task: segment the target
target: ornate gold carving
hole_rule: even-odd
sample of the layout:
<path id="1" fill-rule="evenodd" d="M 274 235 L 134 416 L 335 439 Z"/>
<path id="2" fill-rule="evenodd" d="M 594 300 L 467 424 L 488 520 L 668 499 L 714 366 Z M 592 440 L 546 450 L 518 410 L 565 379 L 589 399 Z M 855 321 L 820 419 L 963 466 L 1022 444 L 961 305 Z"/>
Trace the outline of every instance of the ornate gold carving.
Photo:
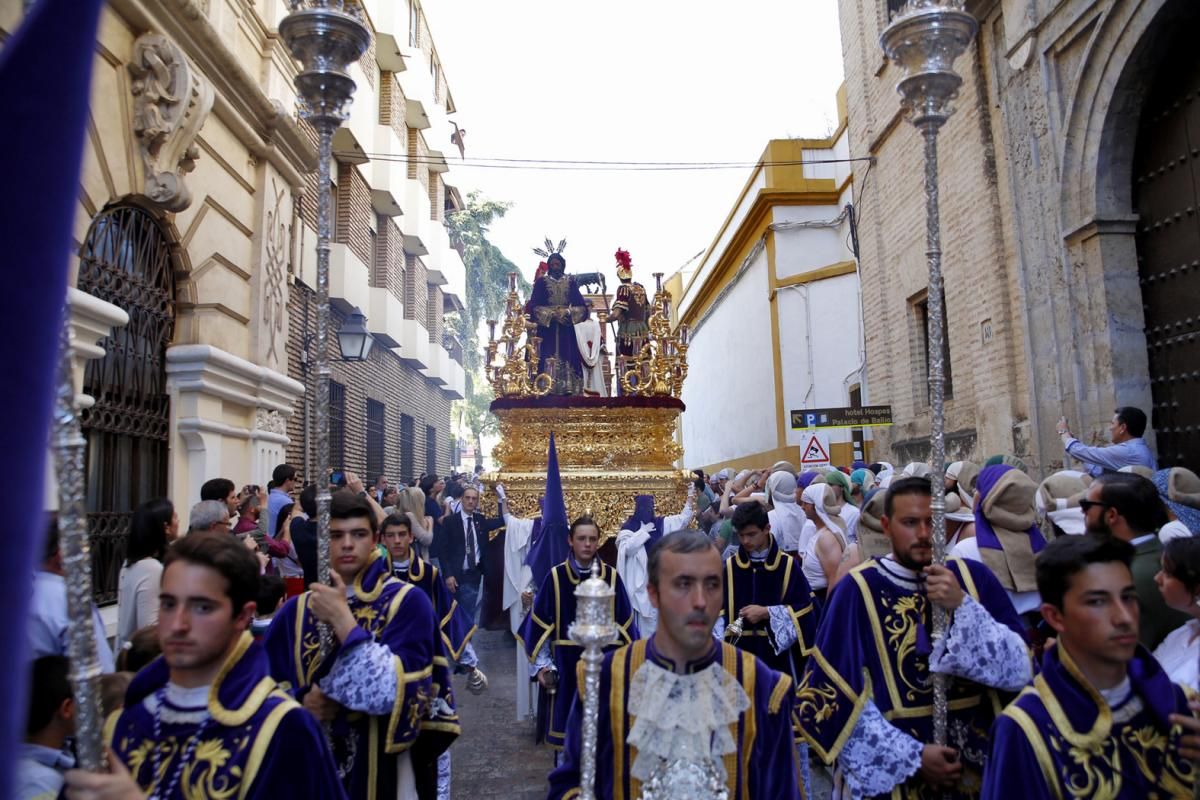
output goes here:
<path id="1" fill-rule="evenodd" d="M 537 372 L 541 339 L 535 334 L 536 326 L 525 312 L 516 290 L 516 273 L 509 273 L 509 290 L 506 300 L 506 313 L 499 342 L 495 338 L 496 320 L 489 320 L 489 342 L 486 349 L 483 369 L 496 397 L 541 397 L 549 393 L 552 387 L 552 380 L 549 374 Z M 497 361 L 498 354 L 502 360 Z"/>
<path id="2" fill-rule="evenodd" d="M 679 397 L 687 374 L 686 354 L 689 347 L 687 326 L 681 326 L 677 334 L 673 335 L 670 328 L 669 314 L 670 292 L 660 288 L 654 299 L 653 306 L 654 310 L 647 321 L 648 329 L 645 342 L 637 354 L 627 362 L 628 369 L 620 376 L 621 386 L 626 395 L 651 395 Z"/>
<path id="3" fill-rule="evenodd" d="M 525 312 L 516 289 L 515 273 L 509 273 L 509 289 L 504 320 L 499 341 L 495 336 L 497 321 L 489 319 L 489 341 L 485 352 L 484 371 L 497 397 L 540 397 L 549 393 L 554 383 L 553 376 L 557 366 L 555 358 L 547 359 L 547 372 L 538 373 L 540 338 L 536 336 L 536 324 Z M 619 369 L 629 367 L 618 376 L 627 395 L 679 397 L 687 375 L 688 327 L 683 325 L 673 333 L 670 324 L 671 294 L 660 286 L 653 302 L 653 312 L 649 318 L 646 340 L 639 353 L 618 365 Z M 596 312 L 603 328 L 608 319 L 608 313 L 601 309 Z"/>
<path id="4" fill-rule="evenodd" d="M 501 470 L 488 478 L 504 482 L 511 512 L 525 518 L 539 514 L 538 500 L 544 491 L 548 440 L 553 430 L 568 516 L 572 518 L 589 510 L 602 529 L 602 542 L 615 535 L 633 511 L 636 495 L 654 494 L 657 515 L 679 514 L 686 498 L 687 476 L 673 466 L 682 450 L 674 438 L 679 408 L 568 407 L 564 408 L 501 408 L 494 411 L 500 422 L 500 442 L 492 453 L 501 464 Z"/>

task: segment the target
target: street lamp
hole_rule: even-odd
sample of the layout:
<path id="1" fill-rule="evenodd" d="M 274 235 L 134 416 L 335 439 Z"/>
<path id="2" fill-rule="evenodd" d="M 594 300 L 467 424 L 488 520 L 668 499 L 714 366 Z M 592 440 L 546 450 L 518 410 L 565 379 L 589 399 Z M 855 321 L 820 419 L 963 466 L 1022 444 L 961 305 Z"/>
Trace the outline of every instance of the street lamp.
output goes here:
<path id="1" fill-rule="evenodd" d="M 329 254 L 332 222 L 331 218 L 330 169 L 333 133 L 349 116 L 349 108 L 356 85 L 346 68 L 361 57 L 370 44 L 370 32 L 361 20 L 361 9 L 356 3 L 343 0 L 289 0 L 290 13 L 279 22 L 279 33 L 291 54 L 303 67 L 295 79 L 299 116 L 310 123 L 318 133 L 318 179 L 317 298 L 314 364 L 317 375 L 316 391 L 317 439 L 316 458 L 318 553 L 318 581 L 327 585 L 330 579 L 329 538 L 329 388 L 328 335 L 330 323 L 329 290 Z M 332 633 L 326 624 L 319 627 L 322 659 L 332 648 Z"/>
<path id="2" fill-rule="evenodd" d="M 373 342 L 373 338 L 366 325 L 367 318 L 357 306 L 346 318 L 337 333 L 343 361 L 365 361 L 371 349 Z"/>
<path id="3" fill-rule="evenodd" d="M 944 475 L 945 461 L 944 412 L 945 354 L 943 339 L 944 299 L 941 259 L 937 135 L 953 110 L 951 103 L 963 81 L 953 68 L 953 61 L 966 50 L 978 30 L 975 18 L 964 10 L 963 0 L 909 0 L 881 35 L 881 45 L 888 57 L 905 72 L 897 86 L 903 109 L 924 138 L 926 227 L 928 273 L 927 330 L 931 417 L 932 531 L 935 563 L 944 564 L 946 556 Z M 948 708 L 946 675 L 934 673 L 934 744 L 946 745 Z M 945 610 L 933 604 L 933 638 L 943 637 L 948 622 Z"/>

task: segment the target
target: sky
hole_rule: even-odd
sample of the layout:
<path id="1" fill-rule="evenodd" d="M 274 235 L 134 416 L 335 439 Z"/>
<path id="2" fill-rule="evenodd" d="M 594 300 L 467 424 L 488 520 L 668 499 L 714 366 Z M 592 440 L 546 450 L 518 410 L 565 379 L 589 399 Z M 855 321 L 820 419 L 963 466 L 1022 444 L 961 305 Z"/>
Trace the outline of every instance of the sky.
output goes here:
<path id="1" fill-rule="evenodd" d="M 821 137 L 836 128 L 836 91 L 843 78 L 836 0 L 613 0 L 603 3 L 549 0 L 431 0 L 424 7 L 457 111 L 451 118 L 464 130 L 468 158 L 658 162 L 756 162 L 770 138 Z M 449 183 L 465 194 L 477 189 L 490 199 L 512 202 L 513 208 L 493 227 L 490 239 L 531 278 L 540 258 L 531 252 L 546 237 L 569 242 L 564 252 L 570 272 L 606 271 L 610 290 L 616 285 L 613 255 L 618 246 L 631 251 L 636 279 L 653 289 L 653 272 L 673 273 L 711 243 L 750 174 L 749 165 L 735 169 L 652 171 L 556 171 L 532 169 L 486 169 L 457 163 L 457 150 L 446 142 Z"/>

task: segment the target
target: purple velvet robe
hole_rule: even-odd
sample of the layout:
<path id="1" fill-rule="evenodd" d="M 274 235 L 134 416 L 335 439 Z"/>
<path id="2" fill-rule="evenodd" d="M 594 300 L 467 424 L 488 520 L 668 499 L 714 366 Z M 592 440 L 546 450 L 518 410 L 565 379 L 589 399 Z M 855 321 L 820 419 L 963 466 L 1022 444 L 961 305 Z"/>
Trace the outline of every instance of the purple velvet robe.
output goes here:
<path id="1" fill-rule="evenodd" d="M 1132 691 L 1132 698 L 1114 712 L 1092 688 L 1063 648 L 1053 647 L 1044 654 L 1041 673 L 997 719 L 992 729 L 991 755 L 985 772 L 982 797 L 986 800 L 1021 797 L 1027 800 L 1101 796 L 1123 800 L 1157 797 L 1192 798 L 1197 766 L 1177 755 L 1182 728 L 1169 722 L 1170 713 L 1190 715 L 1184 691 L 1172 682 L 1149 652 L 1140 646 L 1128 669 Z M 1142 707 L 1135 714 L 1129 705 L 1136 697 Z"/>
<path id="2" fill-rule="evenodd" d="M 208 710 L 212 720 L 194 748 L 189 765 L 180 774 L 167 800 L 221 796 L 269 799 L 283 797 L 295 800 L 346 797 L 328 745 L 315 718 L 298 704 L 269 677 L 267 656 L 261 646 L 246 632 L 210 690 Z M 144 703 L 169 680 L 169 667 L 160 656 L 137 674 L 126 693 L 124 710 L 108 719 L 106 739 L 143 791 L 165 790 L 189 741 L 199 730 L 200 722 L 162 722 L 160 739 L 156 742 L 154 716 Z M 153 751 L 156 746 L 162 751 L 162 777 L 155 781 Z"/>
<path id="3" fill-rule="evenodd" d="M 808 653 L 816 643 L 817 617 L 811 589 L 801 570 L 799 561 L 780 551 L 772 535 L 766 560 L 754 562 L 744 548 L 739 547 L 737 552 L 725 562 L 724 602 L 725 618 L 728 622 L 736 618 L 738 610 L 748 605 L 787 606 L 791 614 L 797 640 L 789 647 L 777 654 L 769 618 L 758 623 L 743 622 L 743 634 L 736 646 L 752 653 L 771 668 L 789 676 L 797 683 L 803 676 Z"/>
<path id="4" fill-rule="evenodd" d="M 686 673 L 696 673 L 719 660 L 725 670 L 742 684 L 753 705 L 741 714 L 732 733 L 738 748 L 735 768 L 726 770 L 729 798 L 752 798 L 756 800 L 799 800 L 801 793 L 792 731 L 793 683 L 790 678 L 772 670 L 751 654 L 727 644 L 714 642 L 708 656 L 686 665 Z M 674 663 L 657 652 L 653 636 L 606 654 L 601 670 L 595 793 L 596 800 L 635 800 L 641 797 L 641 784 L 629 772 L 638 751 L 626 743 L 637 710 L 628 707 L 628 689 L 638 668 L 649 659 L 665 669 L 675 670 Z M 566 744 L 561 762 L 550 774 L 548 800 L 568 800 L 579 796 L 582 713 L 584 704 L 576 692 L 567 727 Z"/>
<path id="5" fill-rule="evenodd" d="M 535 280 L 526 309 L 537 326 L 537 336 L 541 338 L 538 373 L 551 374 L 546 359 L 553 357 L 558 361 L 552 376 L 553 381 L 552 392 L 556 394 L 581 394 L 584 386 L 583 364 L 573 325 L 589 317 L 589 307 L 577 286 L 574 277 L 565 274 L 557 280 L 548 274 Z M 555 319 L 558 311 L 568 312 L 565 320 Z"/>
<path id="6" fill-rule="evenodd" d="M 548 644 L 558 675 L 558 686 L 544 724 L 538 732 L 538 741 L 545 741 L 556 749 L 564 745 L 567 719 L 576 690 L 576 667 L 583 652 L 582 648 L 571 641 L 568 631 L 576 615 L 575 590 L 582 579 L 571 558 L 553 568 L 535 595 L 534 604 L 522 627 L 521 632 L 527 654 L 532 664 L 543 646 Z M 614 590 L 614 619 L 618 627 L 618 638 L 614 647 L 626 644 L 638 638 L 639 632 L 625 588 L 615 569 L 595 558 L 592 575 L 604 579 Z M 538 707 L 551 701 L 542 691 Z"/>
<path id="7" fill-rule="evenodd" d="M 808 660 L 805 676 L 797 692 L 797 715 L 801 733 L 826 764 L 833 764 L 869 698 L 890 723 L 921 742 L 933 742 L 933 687 L 929 665 L 929 633 L 932 629 L 932 607 L 923 593 L 909 591 L 890 580 L 873 559 L 855 568 L 832 591 L 820 622 L 814 654 Z M 892 798 L 977 798 L 988 745 L 988 730 L 1007 700 L 996 690 L 956 677 L 950 681 L 949 744 L 959 750 L 964 769 L 958 786 L 946 792 L 935 791 L 916 776 L 893 791 Z M 981 562 L 951 558 L 947 563 L 966 592 L 979 602 L 996 620 L 1021 635 L 1024 627 L 999 582 Z"/>
<path id="8" fill-rule="evenodd" d="M 396 658 L 396 698 L 389 715 L 371 716 L 342 708 L 330 727 L 334 756 L 350 798 L 388 798 L 396 796 L 396 756 L 412 747 L 420 734 L 429 727 L 429 707 L 439 688 L 432 683 L 436 657 L 444 658 L 441 637 L 430 600 L 419 588 L 391 577 L 390 560 L 376 548 L 366 568 L 356 577 L 348 603 L 360 627 L 332 649 L 324 663 L 320 663 L 317 620 L 308 608 L 309 591 L 288 600 L 275 617 L 265 639 L 272 676 L 300 698 L 332 669 L 339 654 L 372 639 L 387 645 Z M 424 758 L 436 757 L 436 753 L 424 753 Z"/>

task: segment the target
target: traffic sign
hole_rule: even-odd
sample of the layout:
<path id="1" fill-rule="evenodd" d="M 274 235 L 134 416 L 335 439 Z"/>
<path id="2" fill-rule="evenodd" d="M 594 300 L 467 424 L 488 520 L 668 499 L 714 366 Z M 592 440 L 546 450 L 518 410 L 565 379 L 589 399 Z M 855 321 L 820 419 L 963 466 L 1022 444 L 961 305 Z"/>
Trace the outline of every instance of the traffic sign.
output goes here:
<path id="1" fill-rule="evenodd" d="M 828 437 L 826 435 L 814 432 L 806 435 L 802 441 L 801 450 L 801 472 L 808 469 L 827 468 L 831 466 Z"/>

